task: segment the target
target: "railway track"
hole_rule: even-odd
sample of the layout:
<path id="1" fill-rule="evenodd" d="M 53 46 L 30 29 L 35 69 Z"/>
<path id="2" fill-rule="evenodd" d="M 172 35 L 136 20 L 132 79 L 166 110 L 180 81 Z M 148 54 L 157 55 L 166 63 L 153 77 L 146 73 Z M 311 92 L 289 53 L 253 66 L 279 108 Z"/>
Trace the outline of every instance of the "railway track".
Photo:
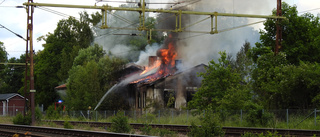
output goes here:
<path id="1" fill-rule="evenodd" d="M 142 135 L 124 134 L 120 133 L 104 132 L 93 131 L 81 130 L 68 129 L 56 128 L 40 127 L 34 126 L 16 125 L 4 124 L 0 124 L 0 136 L 3 137 L 11 137 L 15 136 L 24 137 L 107 137 L 135 137 L 148 137 L 144 135 Z"/>
<path id="2" fill-rule="evenodd" d="M 8 136 L 12 137 L 14 135 L 19 135 L 19 137 L 29 136 L 34 137 L 73 137 L 73 136 L 82 137 L 94 136 L 95 137 L 102 137 L 106 136 L 111 137 L 125 137 L 129 136 L 134 137 L 147 137 L 144 135 L 138 135 L 126 134 L 107 132 L 94 131 L 80 130 L 71 129 L 53 128 L 44 127 L 28 126 L 20 125 L 0 124 L 0 136 Z M 257 134 L 271 132 L 277 132 L 279 135 L 288 136 L 309 137 L 310 136 L 320 136 L 320 131 L 316 130 L 308 130 L 286 129 L 259 128 L 237 127 L 222 127 L 226 134 L 224 136 L 237 137 L 242 135 L 247 132 L 255 133 Z M 164 128 L 184 134 L 190 131 L 189 126 L 185 125 L 169 125 L 149 124 L 154 128 Z M 71 124 L 76 125 L 81 124 L 79 125 L 87 124 L 93 127 L 109 127 L 112 123 L 98 122 L 90 122 L 69 121 Z M 138 129 L 144 126 L 143 124 L 131 124 L 132 128 Z M 50 121 L 60 125 L 64 123 L 64 121 Z"/>
<path id="3" fill-rule="evenodd" d="M 290 136 L 307 137 L 317 135 L 315 136 L 320 136 L 320 131 L 318 130 L 310 130 L 290 129 L 284 129 L 264 128 L 260 128 L 240 127 L 222 127 L 225 132 L 225 136 L 229 136 L 236 137 L 240 136 L 247 132 L 256 133 L 256 134 L 265 133 L 272 132 L 270 133 L 276 132 L 280 135 L 286 136 Z M 154 128 L 164 128 L 184 134 L 187 134 L 190 130 L 190 126 L 186 125 L 173 125 L 153 124 L 148 125 Z M 108 127 L 112 124 L 111 123 L 105 122 L 87 122 L 73 121 L 69 121 L 70 123 L 74 125 L 81 124 L 87 124 L 93 127 Z M 144 126 L 144 124 L 137 124 L 133 123 L 131 124 L 130 124 L 133 128 L 138 129 Z M 55 123 L 63 126 L 64 121 L 50 121 Z"/>

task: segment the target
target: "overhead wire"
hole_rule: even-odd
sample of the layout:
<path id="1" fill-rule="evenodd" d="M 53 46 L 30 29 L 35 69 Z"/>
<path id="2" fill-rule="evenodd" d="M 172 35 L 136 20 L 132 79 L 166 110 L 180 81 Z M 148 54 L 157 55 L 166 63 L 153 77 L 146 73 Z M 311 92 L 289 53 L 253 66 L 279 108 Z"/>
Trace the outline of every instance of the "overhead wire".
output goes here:
<path id="1" fill-rule="evenodd" d="M 79 20 L 81 19 L 75 17 L 61 12 L 55 10 L 51 10 L 53 9 L 42 7 L 38 6 L 36 7 L 40 9 L 54 14 L 65 17 L 72 17 Z"/>
<path id="2" fill-rule="evenodd" d="M 316 10 L 320 10 L 320 8 L 317 8 L 313 9 L 303 11 L 297 13 L 300 14 L 307 12 Z"/>
<path id="3" fill-rule="evenodd" d="M 11 30 L 0 24 L 0 28 L 3 28 L 9 31 L 14 34 L 18 37 L 26 41 L 27 41 L 25 38 Z"/>
<path id="4" fill-rule="evenodd" d="M 5 0 L 3 0 L 0 4 L 1 5 Z"/>

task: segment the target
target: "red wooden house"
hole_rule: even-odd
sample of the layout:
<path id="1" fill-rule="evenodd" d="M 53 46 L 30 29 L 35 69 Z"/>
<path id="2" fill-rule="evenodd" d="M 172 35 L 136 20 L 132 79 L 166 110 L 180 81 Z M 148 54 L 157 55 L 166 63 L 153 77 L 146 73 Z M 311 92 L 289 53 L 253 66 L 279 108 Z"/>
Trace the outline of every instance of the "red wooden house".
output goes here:
<path id="1" fill-rule="evenodd" d="M 22 96 L 16 93 L 10 93 L 6 94 L 0 94 L 0 115 L 6 116 L 5 115 L 13 116 L 19 113 L 24 113 L 24 106 L 25 98 Z"/>

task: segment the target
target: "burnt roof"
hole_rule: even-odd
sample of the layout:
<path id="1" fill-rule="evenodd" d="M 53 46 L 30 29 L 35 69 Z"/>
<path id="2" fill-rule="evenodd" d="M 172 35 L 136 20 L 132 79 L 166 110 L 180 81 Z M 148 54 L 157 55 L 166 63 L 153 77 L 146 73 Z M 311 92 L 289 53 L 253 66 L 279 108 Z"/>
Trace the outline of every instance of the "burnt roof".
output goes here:
<path id="1" fill-rule="evenodd" d="M 195 70 L 199 68 L 204 68 L 208 67 L 208 66 L 202 63 L 200 64 L 185 70 L 176 72 L 175 74 L 171 74 L 161 77 L 157 78 L 153 80 L 144 82 L 132 83 L 130 84 L 139 84 L 140 86 L 145 85 L 152 85 L 156 83 L 158 83 L 166 79 L 172 79 L 178 77 L 179 75 L 183 75 L 187 73 L 191 73 L 190 72 Z"/>
<path id="2" fill-rule="evenodd" d="M 60 90 L 68 88 L 66 86 L 66 84 L 61 84 L 63 85 L 60 85 L 56 87 L 55 88 L 55 89 Z"/>
<path id="3" fill-rule="evenodd" d="M 8 93 L 6 94 L 0 94 L 0 101 L 2 101 L 10 99 L 13 97 L 18 96 L 22 98 L 25 98 L 19 94 L 15 93 Z"/>

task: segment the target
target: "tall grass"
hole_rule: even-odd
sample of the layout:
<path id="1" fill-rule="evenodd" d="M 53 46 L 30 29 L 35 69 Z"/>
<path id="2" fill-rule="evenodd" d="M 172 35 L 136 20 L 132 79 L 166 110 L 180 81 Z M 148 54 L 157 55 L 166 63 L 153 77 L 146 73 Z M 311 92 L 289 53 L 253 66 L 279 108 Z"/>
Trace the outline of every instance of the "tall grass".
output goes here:
<path id="1" fill-rule="evenodd" d="M 267 118 L 264 125 L 253 125 L 248 122 L 246 118 L 250 116 L 248 111 L 216 111 L 219 117 L 220 122 L 222 126 L 235 127 L 261 127 L 272 128 L 295 129 L 306 129 L 319 130 L 320 126 L 315 126 L 320 124 L 320 117 L 317 117 L 315 124 L 314 114 L 312 114 L 313 110 L 290 110 L 288 114 L 289 117 L 287 118 L 286 110 L 276 110 L 272 111 L 264 111 L 263 114 L 271 114 L 267 117 L 262 118 Z M 203 114 L 194 115 L 193 112 L 185 110 L 180 111 L 170 110 L 156 110 L 154 111 L 124 111 L 123 115 L 129 118 L 128 119 L 129 123 L 134 123 L 157 124 L 167 124 L 190 125 L 193 121 L 195 124 L 199 124 L 199 117 L 203 116 Z M 79 111 L 72 111 L 60 113 L 60 117 L 55 120 L 80 121 L 87 121 L 108 122 L 112 122 L 111 118 L 119 112 L 115 111 L 93 111 L 88 114 L 87 111 L 82 111 L 82 113 Z M 311 114 L 308 118 L 307 116 Z"/>

